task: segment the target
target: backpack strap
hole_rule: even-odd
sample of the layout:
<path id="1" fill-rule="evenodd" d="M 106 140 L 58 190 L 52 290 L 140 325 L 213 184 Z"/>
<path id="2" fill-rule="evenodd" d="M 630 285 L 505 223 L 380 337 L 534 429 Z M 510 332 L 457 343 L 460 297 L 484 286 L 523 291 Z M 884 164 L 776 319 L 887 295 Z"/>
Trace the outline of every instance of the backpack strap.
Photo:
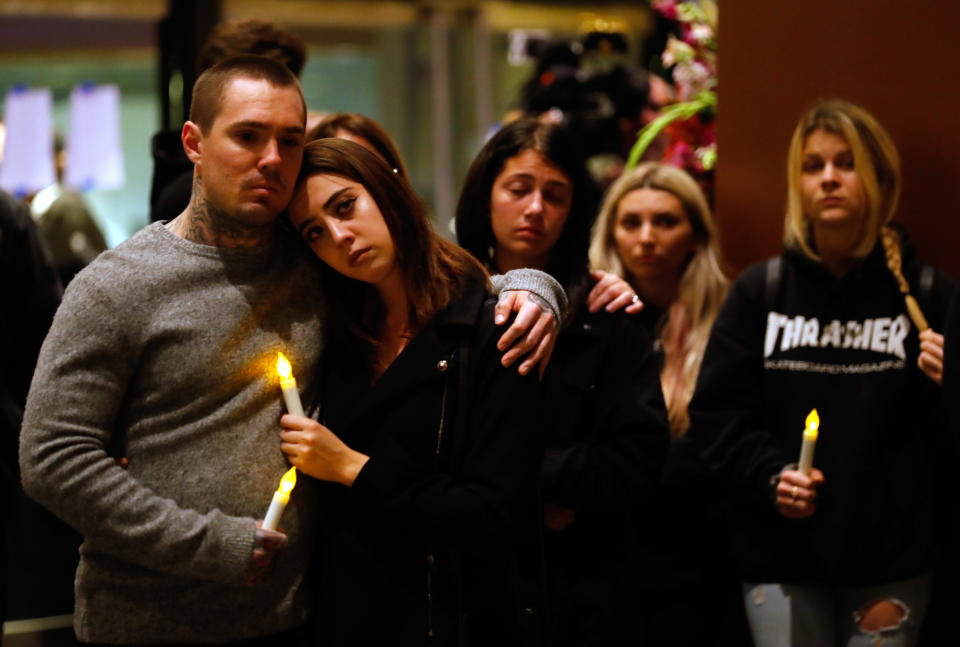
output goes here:
<path id="1" fill-rule="evenodd" d="M 765 304 L 768 311 L 774 308 L 779 291 L 782 273 L 782 256 L 778 256 L 767 260 L 765 267 Z"/>
<path id="2" fill-rule="evenodd" d="M 918 296 L 922 301 L 927 302 L 930 298 L 932 294 L 936 273 L 933 266 L 924 263 L 921 267 L 918 283 Z"/>

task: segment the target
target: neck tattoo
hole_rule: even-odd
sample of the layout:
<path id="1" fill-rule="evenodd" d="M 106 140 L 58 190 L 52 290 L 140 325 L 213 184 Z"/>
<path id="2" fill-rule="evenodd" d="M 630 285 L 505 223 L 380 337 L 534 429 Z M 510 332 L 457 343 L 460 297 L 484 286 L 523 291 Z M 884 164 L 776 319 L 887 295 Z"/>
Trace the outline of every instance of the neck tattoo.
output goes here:
<path id="1" fill-rule="evenodd" d="M 230 248 L 241 247 L 256 247 L 268 242 L 273 230 L 273 225 L 257 227 L 245 225 L 224 211 L 217 208 L 208 200 L 204 194 L 201 178 L 195 174 L 190 205 L 186 211 L 171 222 L 169 228 L 173 233 L 192 242 L 218 247 Z"/>

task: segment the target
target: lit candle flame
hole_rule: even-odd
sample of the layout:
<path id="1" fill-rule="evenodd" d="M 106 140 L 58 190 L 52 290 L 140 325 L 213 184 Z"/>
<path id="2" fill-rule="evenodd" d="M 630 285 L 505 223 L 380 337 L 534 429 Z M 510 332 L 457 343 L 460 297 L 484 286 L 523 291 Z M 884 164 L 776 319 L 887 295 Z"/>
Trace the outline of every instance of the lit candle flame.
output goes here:
<path id="1" fill-rule="evenodd" d="M 294 488 L 296 483 L 296 467 L 291 467 L 284 475 L 281 480 L 277 491 L 288 496 Z"/>
<path id="2" fill-rule="evenodd" d="M 820 423 L 819 416 L 816 409 L 813 409 L 806 419 L 806 426 L 805 435 L 809 436 L 815 439 L 818 435 L 819 421 Z"/>
<path id="3" fill-rule="evenodd" d="M 289 380 L 291 376 L 291 366 L 288 360 L 284 356 L 283 354 L 278 352 L 277 369 L 278 374 L 284 379 Z"/>

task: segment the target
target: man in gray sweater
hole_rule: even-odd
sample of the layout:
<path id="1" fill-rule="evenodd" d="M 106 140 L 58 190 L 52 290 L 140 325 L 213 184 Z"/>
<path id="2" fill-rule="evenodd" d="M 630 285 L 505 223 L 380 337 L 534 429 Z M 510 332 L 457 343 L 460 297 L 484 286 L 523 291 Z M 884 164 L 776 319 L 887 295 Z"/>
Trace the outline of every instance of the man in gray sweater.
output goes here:
<path id="1" fill-rule="evenodd" d="M 296 485 L 277 533 L 257 527 L 287 466 L 279 447 L 279 419 L 284 410 L 275 367 L 278 350 L 291 360 L 296 378 L 309 390 L 322 348 L 324 305 L 316 263 L 307 248 L 275 225 L 294 188 L 302 154 L 305 108 L 297 79 L 282 65 L 260 57 L 237 57 L 209 69 L 196 83 L 190 117 L 181 134 L 184 147 L 195 167 L 192 203 L 174 221 L 152 224 L 115 249 L 105 252 L 73 280 L 44 344 L 29 395 L 21 435 L 20 460 L 25 490 L 85 535 L 76 580 L 75 630 L 81 641 L 103 643 L 219 643 L 245 641 L 244 645 L 295 643 L 313 605 L 305 572 L 318 520 L 316 493 L 309 478 Z M 114 460 L 121 455 L 130 461 L 125 470 Z M 517 319 L 536 320 L 528 308 Z M 526 348 L 539 341 L 524 338 Z"/>

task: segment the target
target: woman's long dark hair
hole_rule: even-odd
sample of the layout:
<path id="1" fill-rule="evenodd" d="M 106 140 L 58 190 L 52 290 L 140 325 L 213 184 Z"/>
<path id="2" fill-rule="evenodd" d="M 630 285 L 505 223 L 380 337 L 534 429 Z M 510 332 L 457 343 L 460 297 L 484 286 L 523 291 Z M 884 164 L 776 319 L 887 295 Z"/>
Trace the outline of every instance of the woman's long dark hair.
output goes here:
<path id="1" fill-rule="evenodd" d="M 508 160 L 529 149 L 540 153 L 560 169 L 570 180 L 573 190 L 571 208 L 560 237 L 550 251 L 547 271 L 568 289 L 583 281 L 588 273 L 588 250 L 591 228 L 596 209 L 596 190 L 585 168 L 584 159 L 575 137 L 565 128 L 556 124 L 541 122 L 534 118 L 524 118 L 506 125 L 485 144 L 471 165 L 458 201 L 455 224 L 458 241 L 462 246 L 488 267 L 495 270 L 493 254 L 496 244 L 491 222 L 491 196 L 494 183 Z"/>
<path id="2" fill-rule="evenodd" d="M 306 145 L 298 180 L 298 187 L 311 176 L 319 174 L 337 175 L 359 183 L 367 190 L 379 209 L 389 230 L 406 288 L 409 305 L 409 324 L 414 331 L 418 330 L 449 302 L 458 290 L 465 275 L 475 276 L 485 281 L 488 276 L 481 265 L 464 250 L 436 234 L 429 221 L 426 207 L 407 181 L 392 170 L 384 161 L 362 146 L 347 140 L 328 138 L 313 141 Z M 369 284 L 346 277 L 325 265 L 322 274 L 327 296 L 330 343 L 328 347 L 345 353 L 358 352 L 372 364 L 377 344 L 376 337 L 384 316 L 376 290 Z M 371 311 L 370 304 L 378 305 Z"/>

